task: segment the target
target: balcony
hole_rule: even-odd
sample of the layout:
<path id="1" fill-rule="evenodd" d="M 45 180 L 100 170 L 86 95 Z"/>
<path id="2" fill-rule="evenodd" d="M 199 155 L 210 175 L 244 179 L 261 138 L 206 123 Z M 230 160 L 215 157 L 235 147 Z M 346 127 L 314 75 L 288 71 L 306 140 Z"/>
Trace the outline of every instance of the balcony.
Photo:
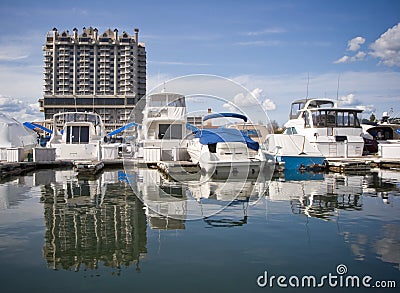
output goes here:
<path id="1" fill-rule="evenodd" d="M 108 64 L 100 64 L 99 68 L 103 70 L 108 69 L 109 70 L 110 69 L 110 65 Z"/>

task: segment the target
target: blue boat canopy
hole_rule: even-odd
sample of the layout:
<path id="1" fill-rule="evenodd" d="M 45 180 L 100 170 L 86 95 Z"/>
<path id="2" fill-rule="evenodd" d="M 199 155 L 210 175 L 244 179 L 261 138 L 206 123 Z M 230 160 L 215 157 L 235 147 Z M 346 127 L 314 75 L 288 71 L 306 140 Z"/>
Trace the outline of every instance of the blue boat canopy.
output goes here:
<path id="1" fill-rule="evenodd" d="M 255 141 L 245 134 L 243 134 L 240 130 L 227 128 L 216 128 L 214 129 L 208 129 L 198 130 L 195 135 L 195 137 L 200 139 L 200 143 L 204 145 L 213 144 L 220 142 L 241 142 L 246 144 L 248 148 L 257 151 L 259 148 L 259 144 Z"/>
<path id="2" fill-rule="evenodd" d="M 121 127 L 116 129 L 108 134 L 107 135 L 111 137 L 112 136 L 118 134 L 127 129 L 135 126 L 140 127 L 140 125 L 134 122 L 131 122 Z"/>
<path id="3" fill-rule="evenodd" d="M 28 122 L 24 122 L 23 125 L 28 128 L 32 130 L 36 129 L 37 128 L 38 128 L 50 134 L 54 133 L 53 132 L 53 131 L 39 124 L 32 123 Z"/>
<path id="4" fill-rule="evenodd" d="M 188 123 L 186 123 L 186 129 L 187 129 L 192 132 L 195 132 L 200 130 L 200 129 L 192 124 Z"/>
<path id="5" fill-rule="evenodd" d="M 214 114 L 210 114 L 203 117 L 203 121 L 204 121 L 215 118 L 227 117 L 238 118 L 244 120 L 244 122 L 247 122 L 247 117 L 244 115 L 236 113 L 212 113 Z"/>

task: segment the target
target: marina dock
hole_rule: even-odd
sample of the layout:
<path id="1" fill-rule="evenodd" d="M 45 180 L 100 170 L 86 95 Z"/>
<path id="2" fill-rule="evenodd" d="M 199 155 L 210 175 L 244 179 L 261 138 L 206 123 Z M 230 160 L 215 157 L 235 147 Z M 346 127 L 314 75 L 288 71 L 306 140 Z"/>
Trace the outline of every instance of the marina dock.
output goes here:
<path id="1" fill-rule="evenodd" d="M 0 179 L 6 178 L 12 176 L 17 176 L 32 171 L 39 169 L 67 168 L 74 168 L 74 160 L 57 160 L 55 161 L 48 161 L 30 162 L 26 161 L 20 162 L 0 162 Z M 110 168 L 123 167 L 123 159 L 115 159 L 111 160 L 104 160 L 96 163 L 97 172 L 100 172 L 104 168 L 108 167 Z M 93 165 L 93 162 L 86 162 L 87 168 L 91 165 Z M 80 162 L 80 166 L 85 169 L 85 164 L 82 162 Z"/>
<path id="2" fill-rule="evenodd" d="M 188 161 L 161 161 L 157 163 L 157 168 L 161 173 L 170 178 L 177 181 L 188 180 L 200 180 L 200 169 L 199 165 Z"/>
<path id="3" fill-rule="evenodd" d="M 386 159 L 378 157 L 372 156 L 364 156 L 366 157 L 346 158 L 330 158 L 326 159 L 327 170 L 332 172 L 341 173 L 347 173 L 370 172 L 374 168 L 400 170 L 400 161 L 396 159 Z"/>

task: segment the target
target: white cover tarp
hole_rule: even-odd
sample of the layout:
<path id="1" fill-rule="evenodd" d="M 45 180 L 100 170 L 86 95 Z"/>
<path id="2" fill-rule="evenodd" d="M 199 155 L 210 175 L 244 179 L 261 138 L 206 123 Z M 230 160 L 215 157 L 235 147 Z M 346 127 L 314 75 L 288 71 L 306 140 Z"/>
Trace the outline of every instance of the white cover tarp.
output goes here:
<path id="1" fill-rule="evenodd" d="M 13 118 L 9 117 L 1 112 L 0 114 L 0 148 L 7 148 L 22 147 L 26 148 L 35 146 L 37 142 L 37 134 L 34 132 L 28 129 L 19 122 Z"/>

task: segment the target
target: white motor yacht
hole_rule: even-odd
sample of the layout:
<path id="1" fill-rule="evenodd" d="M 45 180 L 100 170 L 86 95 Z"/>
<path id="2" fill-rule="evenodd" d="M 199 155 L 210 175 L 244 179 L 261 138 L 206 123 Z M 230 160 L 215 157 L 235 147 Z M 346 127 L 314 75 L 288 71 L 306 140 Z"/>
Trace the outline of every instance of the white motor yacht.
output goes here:
<path id="1" fill-rule="evenodd" d="M 97 160 L 101 158 L 101 150 L 100 146 L 106 135 L 105 128 L 100 116 L 96 113 L 80 112 L 64 112 L 53 115 L 53 132 L 48 144 L 48 146 L 56 149 L 56 160 Z"/>
<path id="2" fill-rule="evenodd" d="M 360 122 L 360 118 L 362 110 L 354 108 L 342 108 L 338 107 L 337 102 L 329 99 L 301 99 L 293 102 L 291 106 L 290 119 L 285 125 L 285 134 L 297 134 L 302 135 L 327 158 L 334 157 L 357 157 L 362 156 L 363 152 L 364 141 L 362 136 L 363 132 Z"/>
<path id="3" fill-rule="evenodd" d="M 185 153 L 188 158 L 185 146 L 181 144 L 187 132 L 186 127 L 186 111 L 185 96 L 174 93 L 157 93 L 146 96 L 146 103 L 142 113 L 143 117 L 141 126 L 137 127 L 138 135 L 136 143 L 136 152 L 135 157 L 142 158 L 145 163 L 156 163 L 160 161 L 185 160 Z"/>

